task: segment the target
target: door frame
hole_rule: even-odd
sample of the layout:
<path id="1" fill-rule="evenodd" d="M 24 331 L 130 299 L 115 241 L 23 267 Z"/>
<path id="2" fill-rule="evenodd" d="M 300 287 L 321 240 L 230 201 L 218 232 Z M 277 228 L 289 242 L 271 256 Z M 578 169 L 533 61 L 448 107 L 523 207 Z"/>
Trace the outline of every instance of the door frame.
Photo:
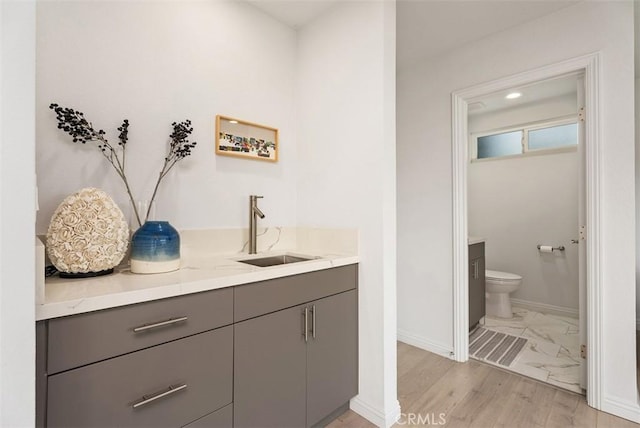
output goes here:
<path id="1" fill-rule="evenodd" d="M 468 344 L 468 235 L 467 196 L 468 138 L 467 117 L 469 100 L 498 91 L 524 85 L 570 73 L 583 72 L 585 77 L 585 152 L 586 241 L 586 292 L 587 302 L 586 313 L 587 327 L 587 402 L 592 407 L 601 408 L 603 377 L 602 332 L 603 309 L 602 305 L 601 234 L 601 187 L 602 183 L 599 98 L 600 72 L 600 54 L 597 52 L 463 89 L 452 93 L 452 128 L 453 236 L 453 360 L 464 362 L 469 359 Z"/>

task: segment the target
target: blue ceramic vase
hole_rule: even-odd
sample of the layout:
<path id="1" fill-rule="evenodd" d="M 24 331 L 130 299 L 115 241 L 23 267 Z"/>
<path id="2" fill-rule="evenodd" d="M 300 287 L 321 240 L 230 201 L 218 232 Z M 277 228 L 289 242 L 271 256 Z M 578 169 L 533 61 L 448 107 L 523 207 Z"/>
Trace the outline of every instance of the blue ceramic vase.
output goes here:
<path id="1" fill-rule="evenodd" d="M 131 242 L 131 255 L 130 264 L 132 273 L 146 274 L 153 273 L 163 273 L 178 270 L 180 266 L 180 237 L 178 231 L 166 221 L 146 221 L 133 235 Z"/>

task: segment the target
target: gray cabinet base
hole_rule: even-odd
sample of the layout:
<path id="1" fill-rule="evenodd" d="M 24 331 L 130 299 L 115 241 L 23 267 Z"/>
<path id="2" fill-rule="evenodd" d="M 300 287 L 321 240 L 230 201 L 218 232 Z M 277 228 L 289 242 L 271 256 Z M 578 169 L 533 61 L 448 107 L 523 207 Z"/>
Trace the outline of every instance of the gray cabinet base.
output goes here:
<path id="1" fill-rule="evenodd" d="M 96 426 L 216 428 L 325 426 L 349 409 L 349 399 L 358 393 L 358 266 L 350 265 L 325 270 L 85 314 L 39 322 L 36 326 L 37 349 L 36 362 L 37 392 L 36 427 L 87 427 Z"/>
<path id="2" fill-rule="evenodd" d="M 197 420 L 183 427 L 184 428 L 230 428 L 233 424 L 233 404 L 230 404 Z"/>
<path id="3" fill-rule="evenodd" d="M 344 413 L 349 410 L 350 407 L 349 402 L 346 402 L 314 425 L 312 428 L 320 428 L 325 427 L 335 420 Z"/>
<path id="4" fill-rule="evenodd" d="M 485 254 L 484 243 L 478 243 L 469 246 L 469 258 L 468 292 L 469 310 L 469 331 L 472 331 L 478 324 L 480 319 L 485 316 Z"/>

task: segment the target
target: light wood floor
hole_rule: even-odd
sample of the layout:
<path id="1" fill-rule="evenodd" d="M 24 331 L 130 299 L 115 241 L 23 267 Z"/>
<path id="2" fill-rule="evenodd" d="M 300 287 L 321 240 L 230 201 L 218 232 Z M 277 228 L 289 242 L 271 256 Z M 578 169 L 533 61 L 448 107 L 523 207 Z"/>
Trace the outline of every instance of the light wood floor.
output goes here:
<path id="1" fill-rule="evenodd" d="M 415 421 L 421 414 L 424 422 L 428 417 L 431 424 L 411 425 L 405 416 L 396 427 L 422 426 L 435 426 L 441 412 L 447 422 L 443 426 L 450 428 L 465 427 L 481 428 L 498 427 L 512 428 L 521 427 L 555 427 L 636 428 L 640 425 L 591 408 L 587 405 L 584 397 L 474 360 L 462 364 L 403 343 L 398 343 L 398 395 L 403 414 L 413 413 L 417 415 Z M 352 411 L 348 411 L 330 424 L 330 428 L 356 428 L 375 427 L 371 423 Z"/>

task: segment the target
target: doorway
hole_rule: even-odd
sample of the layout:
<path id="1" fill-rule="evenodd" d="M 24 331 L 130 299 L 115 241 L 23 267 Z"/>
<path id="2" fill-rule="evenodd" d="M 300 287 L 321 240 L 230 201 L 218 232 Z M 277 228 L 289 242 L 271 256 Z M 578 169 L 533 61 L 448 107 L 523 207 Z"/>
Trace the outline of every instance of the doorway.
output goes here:
<path id="1" fill-rule="evenodd" d="M 468 313 L 469 307 L 468 284 L 468 191 L 467 187 L 469 154 L 467 120 L 469 105 L 472 100 L 514 87 L 530 85 L 536 82 L 573 73 L 584 74 L 584 104 L 584 155 L 580 163 L 584 170 L 584 237 L 589 237 L 580 244 L 584 253 L 584 296 L 580 298 L 579 311 L 585 325 L 580 330 L 585 332 L 585 363 L 587 399 L 589 404 L 596 407 L 600 404 L 601 392 L 601 361 L 600 348 L 601 340 L 600 321 L 602 317 L 600 302 L 601 291 L 599 241 L 600 235 L 600 186 L 601 180 L 598 132 L 599 126 L 598 101 L 598 53 L 573 59 L 458 91 L 452 93 L 452 108 L 453 126 L 452 130 L 453 180 L 454 307 L 454 358 L 458 361 L 465 361 L 469 359 Z"/>
<path id="2" fill-rule="evenodd" d="M 468 101 L 469 158 L 468 171 L 468 227 L 470 238 L 469 327 L 475 328 L 470 337 L 470 357 L 581 394 L 581 371 L 579 316 L 580 242 L 578 236 L 581 181 L 580 155 L 585 143 L 580 144 L 580 111 L 583 88 L 583 76 L 573 73 L 523 86 L 519 86 Z"/>

